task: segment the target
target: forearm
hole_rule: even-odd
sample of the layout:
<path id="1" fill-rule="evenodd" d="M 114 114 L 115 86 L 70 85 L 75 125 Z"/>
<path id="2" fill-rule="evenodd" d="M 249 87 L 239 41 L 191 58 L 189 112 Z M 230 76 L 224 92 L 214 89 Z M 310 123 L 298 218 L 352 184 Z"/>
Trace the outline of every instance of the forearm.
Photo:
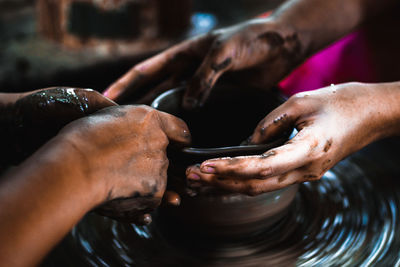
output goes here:
<path id="1" fill-rule="evenodd" d="M 302 44 L 302 48 L 305 56 L 309 56 L 329 44 L 353 30 L 370 18 L 388 8 L 395 5 L 398 1 L 394 0 L 383 0 L 381 1 L 371 0 L 289 0 L 274 12 L 272 16 L 277 22 L 292 26 Z"/>
<path id="2" fill-rule="evenodd" d="M 68 232 L 89 210 L 101 203 L 103 194 L 100 188 L 100 183 L 96 183 L 86 176 L 83 167 L 82 160 L 74 147 L 67 142 L 55 138 L 48 143 L 11 173 L 2 178 L 0 186 L 0 261 L 7 266 L 32 266 L 37 264 Z M 18 251 L 24 251 L 23 257 L 16 256 Z"/>

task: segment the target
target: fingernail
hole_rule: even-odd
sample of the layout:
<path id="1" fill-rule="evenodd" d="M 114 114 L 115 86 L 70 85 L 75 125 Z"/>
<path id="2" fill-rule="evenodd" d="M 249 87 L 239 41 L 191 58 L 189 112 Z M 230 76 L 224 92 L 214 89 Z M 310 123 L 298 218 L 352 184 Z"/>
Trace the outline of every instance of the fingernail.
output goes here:
<path id="1" fill-rule="evenodd" d="M 197 174 L 192 172 L 188 174 L 187 177 L 188 179 L 193 180 L 200 180 L 200 176 Z"/>
<path id="2" fill-rule="evenodd" d="M 184 100 L 183 105 L 184 108 L 189 109 L 193 109 L 197 107 L 199 101 L 195 98 L 190 97 L 186 97 Z"/>
<path id="3" fill-rule="evenodd" d="M 202 172 L 211 174 L 216 173 L 216 171 L 215 167 L 211 166 L 208 164 L 201 166 L 201 170 Z"/>
<path id="4" fill-rule="evenodd" d="M 104 93 L 103 91 L 103 95 L 106 97 L 110 96 L 109 95 L 109 91 L 105 91 Z"/>

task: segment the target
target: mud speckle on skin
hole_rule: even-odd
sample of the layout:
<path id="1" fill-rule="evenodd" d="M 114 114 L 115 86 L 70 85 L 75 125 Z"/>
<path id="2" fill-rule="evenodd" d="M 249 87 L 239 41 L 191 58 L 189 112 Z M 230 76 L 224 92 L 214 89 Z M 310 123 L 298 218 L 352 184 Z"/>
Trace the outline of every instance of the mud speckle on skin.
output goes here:
<path id="1" fill-rule="evenodd" d="M 322 170 L 320 174 L 322 175 L 330 168 L 332 160 L 330 159 L 325 160 L 322 164 L 321 169 L 322 167 Z"/>
<path id="2" fill-rule="evenodd" d="M 287 115 L 286 113 L 282 115 L 281 115 L 278 117 L 274 119 L 273 123 L 275 124 L 285 122 L 287 119 Z"/>
<path id="3" fill-rule="evenodd" d="M 319 144 L 318 140 L 315 139 L 314 141 L 310 146 L 310 151 L 311 151 L 315 150 L 318 146 Z"/>
<path id="4" fill-rule="evenodd" d="M 332 139 L 331 139 L 327 140 L 327 141 L 325 145 L 323 150 L 325 153 L 328 152 L 332 145 Z"/>
<path id="5" fill-rule="evenodd" d="M 285 142 L 285 145 L 292 144 L 295 142 L 292 140 L 288 140 L 290 141 Z"/>
<path id="6" fill-rule="evenodd" d="M 76 93 L 74 88 L 67 88 L 59 87 L 61 88 L 56 88 L 48 90 L 36 92 L 29 96 L 31 102 L 36 104 L 39 109 L 47 108 L 50 104 L 63 104 L 71 106 L 75 108 L 80 112 L 86 114 L 88 108 L 88 101 L 87 97 L 83 95 L 79 96 Z"/>
<path id="7" fill-rule="evenodd" d="M 259 39 L 263 39 L 267 41 L 270 45 L 274 47 L 281 46 L 283 45 L 285 41 L 281 36 L 281 35 L 276 32 L 270 31 L 264 33 L 259 35 L 258 37 Z"/>
<path id="8" fill-rule="evenodd" d="M 227 68 L 232 62 L 232 58 L 230 57 L 228 58 L 227 58 L 222 62 L 218 64 L 212 64 L 211 68 L 216 72 L 218 72 Z"/>
<path id="9" fill-rule="evenodd" d="M 303 179 L 308 180 L 314 180 L 318 178 L 318 176 L 313 174 L 306 174 L 308 175 L 304 175 L 303 178 Z"/>
<path id="10" fill-rule="evenodd" d="M 288 175 L 286 174 L 281 176 L 278 178 L 278 183 L 281 183 L 285 181 L 288 177 Z"/>
<path id="11" fill-rule="evenodd" d="M 286 46 L 288 46 L 288 50 L 292 51 L 289 53 L 294 54 L 300 54 L 301 50 L 301 44 L 299 39 L 297 33 L 293 33 L 292 35 L 288 35 L 285 39 Z"/>

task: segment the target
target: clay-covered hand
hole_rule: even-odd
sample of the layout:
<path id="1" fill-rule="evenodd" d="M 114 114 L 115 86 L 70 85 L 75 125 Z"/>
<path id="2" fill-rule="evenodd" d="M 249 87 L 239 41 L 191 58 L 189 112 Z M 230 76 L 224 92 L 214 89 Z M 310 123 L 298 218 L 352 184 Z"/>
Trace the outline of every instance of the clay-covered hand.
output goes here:
<path id="1" fill-rule="evenodd" d="M 15 96 L 13 101 L 3 105 L 1 118 L 2 130 L 3 144 L 3 151 L 1 157 L 4 157 L 3 164 L 18 163 L 31 154 L 52 137 L 56 135 L 61 128 L 73 120 L 86 116 L 99 110 L 105 107 L 116 105 L 116 103 L 93 90 L 89 89 L 58 87 L 54 87 L 18 94 L 3 94 L 4 97 Z"/>
<path id="2" fill-rule="evenodd" d="M 399 122 L 400 114 L 400 83 L 376 84 L 349 83 L 330 87 L 314 91 L 301 93 L 293 96 L 286 102 L 266 116 L 259 124 L 250 139 L 250 143 L 257 144 L 263 143 L 278 136 L 285 130 L 295 127 L 298 131 L 297 135 L 282 146 L 270 150 L 261 155 L 242 157 L 213 159 L 205 161 L 199 166 L 192 166 L 187 169 L 187 178 L 194 182 L 214 185 L 230 191 L 253 195 L 275 190 L 297 183 L 316 180 L 320 179 L 325 172 L 345 157 L 377 139 L 400 133 L 400 126 Z"/>
<path id="3" fill-rule="evenodd" d="M 256 19 L 227 28 L 216 30 L 208 34 L 185 41 L 135 66 L 106 90 L 103 94 L 117 102 L 128 97 L 139 98 L 138 103 L 148 103 L 162 92 L 177 86 L 183 81 L 188 81 L 188 86 L 183 102 L 183 106 L 189 109 L 204 104 L 212 88 L 221 75 L 225 73 L 235 82 L 247 86 L 254 86 L 265 89 L 271 87 L 291 71 L 293 67 L 304 59 L 304 49 L 297 34 L 290 26 L 275 22 L 272 17 L 267 19 Z"/>
<path id="4" fill-rule="evenodd" d="M 83 166 L 88 179 L 99 179 L 104 182 L 104 204 L 96 209 L 100 214 L 121 220 L 143 223 L 149 223 L 151 217 L 143 216 L 154 209 L 160 204 L 166 190 L 168 161 L 166 153 L 166 149 L 170 141 L 176 145 L 189 145 L 191 137 L 186 124 L 180 119 L 169 114 L 155 110 L 147 106 L 119 106 L 104 109 L 92 115 L 73 122 L 61 131 L 60 135 L 71 142 L 81 153 Z"/>

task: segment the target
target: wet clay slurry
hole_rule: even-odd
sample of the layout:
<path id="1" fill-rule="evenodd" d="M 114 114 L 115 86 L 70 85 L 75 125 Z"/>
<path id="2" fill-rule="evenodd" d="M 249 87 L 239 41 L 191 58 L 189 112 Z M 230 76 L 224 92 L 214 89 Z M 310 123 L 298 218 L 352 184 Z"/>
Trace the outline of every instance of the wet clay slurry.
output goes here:
<path id="1" fill-rule="evenodd" d="M 400 147 L 400 141 L 390 140 L 375 144 L 344 160 L 327 173 L 320 181 L 302 184 L 298 193 L 286 216 L 274 225 L 253 236 L 247 236 L 237 240 L 209 240 L 162 228 L 155 214 L 153 225 L 142 227 L 118 222 L 92 214 L 86 216 L 43 265 L 45 266 L 81 266 L 248 266 L 342 266 L 396 266 L 400 261 L 399 223 L 400 217 L 400 171 L 398 167 L 400 156 L 397 152 Z"/>

